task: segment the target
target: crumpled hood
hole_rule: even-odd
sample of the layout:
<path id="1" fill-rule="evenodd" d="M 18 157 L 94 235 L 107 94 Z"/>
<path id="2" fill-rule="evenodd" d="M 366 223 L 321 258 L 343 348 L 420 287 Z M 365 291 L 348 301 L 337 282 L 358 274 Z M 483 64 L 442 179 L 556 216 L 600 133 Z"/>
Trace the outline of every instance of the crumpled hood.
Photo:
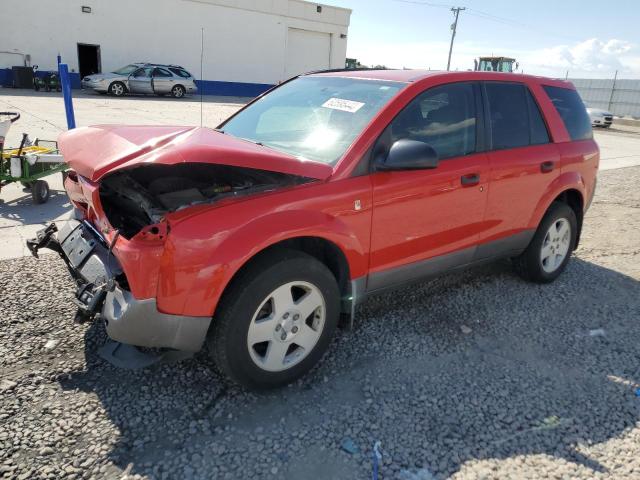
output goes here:
<path id="1" fill-rule="evenodd" d="M 332 167 L 322 163 L 301 159 L 203 127 L 173 126 L 138 126 L 100 125 L 96 126 L 77 128 L 61 134 L 58 139 L 58 145 L 65 162 L 80 175 L 92 181 L 97 181 L 106 174 L 118 169 L 131 167 L 141 163 L 173 164 L 199 162 L 253 168 L 325 180 L 332 174 Z"/>

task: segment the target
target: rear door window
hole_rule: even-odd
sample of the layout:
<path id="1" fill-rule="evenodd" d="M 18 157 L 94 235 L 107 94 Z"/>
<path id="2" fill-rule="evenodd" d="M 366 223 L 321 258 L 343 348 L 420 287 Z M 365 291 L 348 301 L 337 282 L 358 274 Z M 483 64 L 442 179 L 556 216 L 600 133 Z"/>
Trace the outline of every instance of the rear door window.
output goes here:
<path id="1" fill-rule="evenodd" d="M 558 113 L 562 119 L 571 139 L 576 140 L 591 139 L 593 136 L 590 118 L 587 113 L 585 106 L 577 92 L 573 89 L 550 86 L 542 86 L 551 100 Z"/>
<path id="2" fill-rule="evenodd" d="M 522 147 L 530 145 L 529 108 L 527 101 L 525 86 L 519 83 L 512 83 L 486 82 L 485 87 L 489 108 L 489 118 L 491 134 L 491 144 L 493 150 Z"/>
<path id="3" fill-rule="evenodd" d="M 550 139 L 544 119 L 536 101 L 526 85 L 520 83 L 500 82 L 485 82 L 485 89 L 488 105 L 491 136 L 491 149 L 495 150 L 522 147 L 549 143 Z"/>
<path id="4" fill-rule="evenodd" d="M 157 77 L 172 77 L 172 74 L 168 71 L 165 69 L 157 67 L 154 71 L 154 76 Z"/>

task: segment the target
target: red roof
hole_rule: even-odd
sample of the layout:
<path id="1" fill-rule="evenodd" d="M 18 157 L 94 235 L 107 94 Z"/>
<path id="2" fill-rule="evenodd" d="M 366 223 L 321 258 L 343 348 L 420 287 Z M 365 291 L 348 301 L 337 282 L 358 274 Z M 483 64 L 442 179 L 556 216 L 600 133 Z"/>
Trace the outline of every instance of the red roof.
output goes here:
<path id="1" fill-rule="evenodd" d="M 416 82 L 429 77 L 440 76 L 456 76 L 460 80 L 493 80 L 514 81 L 514 80 L 539 82 L 543 79 L 543 83 L 574 88 L 570 82 L 537 76 L 513 73 L 467 71 L 449 71 L 427 70 L 389 70 L 342 70 L 311 74 L 311 75 L 344 77 L 369 79 L 402 82 Z"/>

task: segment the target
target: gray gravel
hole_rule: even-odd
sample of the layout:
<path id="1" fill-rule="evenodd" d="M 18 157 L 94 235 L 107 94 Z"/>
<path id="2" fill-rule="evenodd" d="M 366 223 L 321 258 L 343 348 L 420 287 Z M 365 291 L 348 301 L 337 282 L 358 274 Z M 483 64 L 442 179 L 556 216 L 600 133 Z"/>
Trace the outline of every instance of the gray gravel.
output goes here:
<path id="1" fill-rule="evenodd" d="M 640 192 L 640 167 L 602 173 L 598 193 L 587 220 L 583 244 L 565 273 L 553 286 L 526 284 L 513 275 L 505 262 L 371 299 L 359 309 L 355 331 L 340 331 L 322 365 L 296 385 L 264 395 L 250 394 L 223 382 L 204 353 L 189 361 L 136 372 L 117 370 L 97 357 L 96 350 L 107 338 L 101 325 L 73 325 L 72 285 L 59 258 L 0 261 L 0 477 L 26 479 L 53 478 L 213 478 L 370 479 L 374 441 L 382 442 L 380 478 L 419 479 L 444 478 L 640 478 L 640 399 L 633 394 L 640 385 Z"/>

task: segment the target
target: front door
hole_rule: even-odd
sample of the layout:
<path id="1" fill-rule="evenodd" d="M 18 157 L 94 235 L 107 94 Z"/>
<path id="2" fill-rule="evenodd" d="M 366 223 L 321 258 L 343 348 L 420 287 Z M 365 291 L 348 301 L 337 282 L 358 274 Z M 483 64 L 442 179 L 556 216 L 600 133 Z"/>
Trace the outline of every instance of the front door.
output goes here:
<path id="1" fill-rule="evenodd" d="M 422 141 L 431 145 L 439 155 L 439 164 L 436 169 L 381 172 L 372 174 L 373 190 L 373 209 L 370 266 L 371 273 L 368 282 L 368 290 L 373 291 L 419 278 L 471 262 L 474 257 L 479 232 L 486 228 L 484 218 L 487 193 L 488 159 L 485 153 L 479 152 L 479 138 L 478 113 L 481 107 L 478 84 L 465 82 L 448 84 L 428 89 L 413 100 L 391 123 L 383 135 L 389 135 L 388 144 L 404 138 Z"/>
<path id="2" fill-rule="evenodd" d="M 129 89 L 131 93 L 145 94 L 150 94 L 154 92 L 153 88 L 152 67 L 143 67 L 133 72 L 130 76 L 128 80 L 129 85 Z"/>

